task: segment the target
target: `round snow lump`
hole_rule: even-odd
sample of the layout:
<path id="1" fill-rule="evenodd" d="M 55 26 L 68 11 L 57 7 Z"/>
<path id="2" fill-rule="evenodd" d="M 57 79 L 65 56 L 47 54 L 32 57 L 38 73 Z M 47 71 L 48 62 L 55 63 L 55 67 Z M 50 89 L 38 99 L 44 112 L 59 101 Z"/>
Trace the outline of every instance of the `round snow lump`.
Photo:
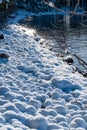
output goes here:
<path id="1" fill-rule="evenodd" d="M 67 93 L 69 93 L 71 91 L 77 90 L 75 89 L 81 90 L 81 87 L 78 85 L 68 80 L 60 80 L 56 78 L 53 78 L 51 82 L 52 82 L 52 85 L 58 88 Z"/>
<path id="2" fill-rule="evenodd" d="M 60 93 L 55 91 L 54 90 L 51 94 L 51 95 L 53 99 L 57 99 L 61 97 Z"/>
<path id="3" fill-rule="evenodd" d="M 56 119 L 57 123 L 62 122 L 66 122 L 66 119 L 63 115 L 59 114 L 55 117 L 55 121 Z"/>
<path id="4" fill-rule="evenodd" d="M 35 115 L 36 111 L 37 111 L 35 107 L 31 105 L 30 105 L 26 107 L 26 111 L 28 114 Z"/>
<path id="5" fill-rule="evenodd" d="M 37 100 L 33 99 L 32 98 L 29 102 L 29 104 L 35 107 L 36 109 L 41 108 L 41 102 Z"/>
<path id="6" fill-rule="evenodd" d="M 4 117 L 0 116 L 0 123 L 3 124 L 6 122 Z"/>
<path id="7" fill-rule="evenodd" d="M 44 103 L 44 105 L 45 107 L 50 106 L 54 105 L 53 104 L 51 100 L 49 99 L 47 99 Z"/>
<path id="8" fill-rule="evenodd" d="M 9 88 L 5 87 L 0 87 L 0 95 L 5 95 L 9 90 Z"/>
<path id="9" fill-rule="evenodd" d="M 80 127 L 85 128 L 87 127 L 87 123 L 86 122 L 83 118 L 79 117 L 78 117 L 74 119 L 73 119 L 70 124 L 71 127 L 76 128 Z"/>
<path id="10" fill-rule="evenodd" d="M 47 130 L 48 125 L 47 122 L 46 118 L 45 117 L 41 115 L 39 115 L 35 116 L 35 117 L 31 119 L 31 123 L 30 124 L 31 128 L 34 128 L 40 130 Z"/>
<path id="11" fill-rule="evenodd" d="M 61 105 L 57 105 L 54 107 L 57 113 L 64 115 L 68 113 L 68 109 L 65 107 Z"/>

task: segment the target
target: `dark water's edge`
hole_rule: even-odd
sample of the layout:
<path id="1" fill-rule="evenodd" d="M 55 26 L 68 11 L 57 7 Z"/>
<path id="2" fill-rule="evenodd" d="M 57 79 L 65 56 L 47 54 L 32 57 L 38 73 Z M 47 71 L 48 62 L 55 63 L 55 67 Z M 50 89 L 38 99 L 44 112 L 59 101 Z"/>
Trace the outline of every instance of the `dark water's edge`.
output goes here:
<path id="1" fill-rule="evenodd" d="M 35 16 L 31 17 L 31 16 L 26 18 L 21 21 L 20 20 L 20 24 L 29 28 L 31 28 L 35 29 L 37 34 L 38 34 L 45 39 L 48 46 L 53 48 L 52 50 L 61 54 L 62 50 L 58 44 L 53 38 L 52 33 L 54 34 L 54 35 L 61 44 L 63 44 L 64 41 L 66 43 L 68 48 L 71 52 L 71 53 L 76 52 L 77 55 L 87 63 L 87 25 L 83 26 L 83 23 L 87 24 L 86 23 L 86 17 L 80 16 L 72 16 L 74 17 L 67 15 L 60 15 L 56 14 L 58 15 L 51 15 Z"/>

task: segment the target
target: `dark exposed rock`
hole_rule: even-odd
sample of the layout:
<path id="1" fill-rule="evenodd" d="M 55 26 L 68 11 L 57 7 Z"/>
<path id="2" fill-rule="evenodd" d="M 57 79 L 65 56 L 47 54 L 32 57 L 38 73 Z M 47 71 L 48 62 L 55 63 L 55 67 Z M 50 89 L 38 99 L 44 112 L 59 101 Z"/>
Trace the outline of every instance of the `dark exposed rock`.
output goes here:
<path id="1" fill-rule="evenodd" d="M 4 35 L 2 34 L 0 34 L 0 39 L 4 39 Z"/>
<path id="2" fill-rule="evenodd" d="M 9 57 L 10 56 L 4 53 L 1 53 L 0 56 L 0 58 L 4 58 L 8 59 Z"/>
<path id="3" fill-rule="evenodd" d="M 70 56 L 68 56 L 64 58 L 63 61 L 67 62 L 69 64 L 73 64 L 74 62 L 73 58 Z"/>
<path id="4" fill-rule="evenodd" d="M 43 45 L 45 43 L 41 42 L 40 41 L 40 45 Z"/>
<path id="5" fill-rule="evenodd" d="M 87 72 L 83 72 L 83 76 L 86 77 L 87 77 Z"/>

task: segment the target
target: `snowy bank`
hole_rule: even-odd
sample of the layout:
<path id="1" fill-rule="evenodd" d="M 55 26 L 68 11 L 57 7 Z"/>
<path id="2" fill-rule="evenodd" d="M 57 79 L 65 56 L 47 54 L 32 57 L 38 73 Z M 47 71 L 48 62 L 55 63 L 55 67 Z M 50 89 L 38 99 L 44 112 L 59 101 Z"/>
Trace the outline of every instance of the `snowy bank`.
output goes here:
<path id="1" fill-rule="evenodd" d="M 3 60 L 3 58 L 0 59 L 0 130 L 9 130 L 7 129 L 16 130 L 55 130 L 53 129 L 60 130 L 77 130 L 81 129 L 83 130 L 87 130 L 87 79 L 85 78 L 77 72 L 73 71 L 74 67 L 70 66 L 65 63 L 52 52 L 46 48 L 43 48 L 35 38 L 36 38 L 35 34 L 35 30 L 32 30 L 19 25 L 20 24 L 9 24 L 7 28 L 2 31 L 6 39 L 0 41 L 1 49 L 0 47 L 0 52 L 3 52 L 9 55 L 8 61 Z M 17 16 L 15 19 L 18 20 Z"/>

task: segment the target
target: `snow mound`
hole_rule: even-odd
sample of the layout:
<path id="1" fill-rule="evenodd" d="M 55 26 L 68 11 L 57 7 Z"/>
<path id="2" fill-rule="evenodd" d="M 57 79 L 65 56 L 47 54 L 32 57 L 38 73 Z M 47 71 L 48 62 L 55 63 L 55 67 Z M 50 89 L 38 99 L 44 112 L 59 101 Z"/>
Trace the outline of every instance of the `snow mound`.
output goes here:
<path id="1" fill-rule="evenodd" d="M 0 95 L 4 95 L 11 90 L 7 87 L 1 86 L 0 89 Z"/>
<path id="2" fill-rule="evenodd" d="M 26 104 L 22 102 L 14 102 L 14 104 L 19 111 L 24 112 L 25 112 L 26 108 L 25 109 L 26 105 Z"/>
<path id="3" fill-rule="evenodd" d="M 78 85 L 74 84 L 68 80 L 60 80 L 56 78 L 53 78 L 52 81 L 52 85 L 58 88 L 67 93 L 70 93 L 68 92 L 73 91 L 77 89 L 81 90 L 81 87 Z"/>
<path id="4" fill-rule="evenodd" d="M 54 117 L 57 116 L 57 112 L 53 109 L 48 109 L 50 110 L 46 109 L 42 109 L 38 111 L 40 114 L 46 117 L 49 116 L 49 115 Z"/>
<path id="5" fill-rule="evenodd" d="M 18 69 L 25 73 L 35 73 L 36 71 L 35 67 L 30 67 L 24 66 L 20 65 L 22 66 L 17 66 Z"/>
<path id="6" fill-rule="evenodd" d="M 69 128 L 69 126 L 67 122 L 61 122 L 58 124 L 62 127 L 67 128 L 65 129 Z"/>
<path id="7" fill-rule="evenodd" d="M 4 111 L 3 116 L 6 120 L 6 122 L 9 122 L 13 119 L 17 118 L 17 114 L 13 111 L 9 110 L 5 112 Z"/>
<path id="8" fill-rule="evenodd" d="M 66 115 L 68 112 L 68 111 L 67 107 L 66 107 L 62 105 L 56 105 L 54 108 L 58 114 Z"/>
<path id="9" fill-rule="evenodd" d="M 57 123 L 62 122 L 66 122 L 66 120 L 65 116 L 64 116 L 60 114 L 59 114 L 55 117 L 55 121 L 56 119 Z"/>
<path id="10" fill-rule="evenodd" d="M 33 106 L 37 109 L 41 108 L 41 102 L 37 100 L 33 99 L 30 99 L 29 104 Z"/>
<path id="11" fill-rule="evenodd" d="M 5 124 L 6 122 L 5 118 L 1 116 L 0 117 L 0 122 L 1 124 Z"/>
<path id="12" fill-rule="evenodd" d="M 16 112 L 18 112 L 18 110 L 15 105 L 9 102 L 10 103 L 5 103 L 2 107 L 6 109 L 7 111 L 10 110 Z"/>
<path id="13" fill-rule="evenodd" d="M 26 108 L 26 113 L 33 115 L 35 115 L 35 114 L 37 111 L 35 107 L 31 105 L 28 105 Z"/>
<path id="14" fill-rule="evenodd" d="M 38 100 L 43 103 L 45 102 L 45 101 L 48 97 L 48 96 L 42 93 L 41 95 L 37 95 L 36 98 Z"/>
<path id="15" fill-rule="evenodd" d="M 52 106 L 53 104 L 51 99 L 46 99 L 44 103 L 44 107 Z"/>
<path id="16" fill-rule="evenodd" d="M 58 124 L 54 123 L 49 123 L 48 125 L 48 129 L 46 130 L 61 130 L 59 129 L 62 127 L 58 126 Z"/>
<path id="17" fill-rule="evenodd" d="M 41 115 L 36 115 L 38 116 L 33 117 L 33 119 L 31 119 L 30 127 L 33 128 L 40 130 L 47 130 L 48 125 L 47 121 L 45 117 Z"/>
<path id="18" fill-rule="evenodd" d="M 79 117 L 78 117 L 74 119 L 73 119 L 71 123 L 70 124 L 71 127 L 76 128 L 81 127 L 85 129 L 87 128 L 87 124 L 85 120 L 83 118 Z"/>
<path id="19" fill-rule="evenodd" d="M 51 96 L 54 100 L 55 99 L 61 98 L 61 96 L 59 92 L 55 91 L 54 90 L 51 94 Z"/>

